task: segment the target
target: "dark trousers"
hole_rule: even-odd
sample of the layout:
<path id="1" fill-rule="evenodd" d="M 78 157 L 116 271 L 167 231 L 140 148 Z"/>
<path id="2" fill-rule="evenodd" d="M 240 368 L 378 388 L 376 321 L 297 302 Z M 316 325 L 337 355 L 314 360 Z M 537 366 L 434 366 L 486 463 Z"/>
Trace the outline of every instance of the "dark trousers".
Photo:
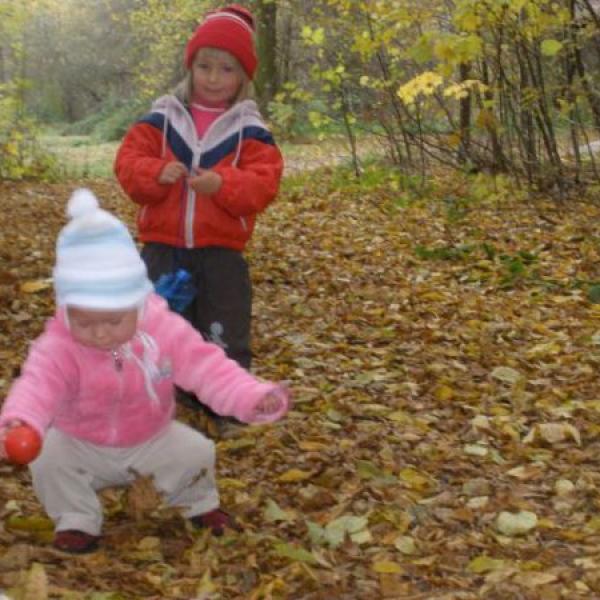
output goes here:
<path id="1" fill-rule="evenodd" d="M 206 340 L 216 343 L 222 347 L 227 355 L 243 367 L 249 370 L 251 366 L 251 316 L 252 294 L 248 263 L 241 253 L 231 249 L 216 247 L 185 249 L 158 243 L 147 243 L 141 253 L 152 281 L 157 281 L 162 274 L 173 272 L 182 267 L 191 274 L 197 293 L 196 298 L 182 315 L 199 331 Z"/>

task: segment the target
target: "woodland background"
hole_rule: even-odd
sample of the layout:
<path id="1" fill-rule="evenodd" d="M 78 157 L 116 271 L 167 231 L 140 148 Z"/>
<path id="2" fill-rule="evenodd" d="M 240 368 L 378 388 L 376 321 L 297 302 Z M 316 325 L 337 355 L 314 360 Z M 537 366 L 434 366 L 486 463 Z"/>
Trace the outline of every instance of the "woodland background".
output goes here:
<path id="1" fill-rule="evenodd" d="M 255 94 L 283 149 L 287 167 L 279 199 L 262 216 L 248 254 L 255 286 L 254 331 L 257 375 L 289 381 L 296 403 L 287 420 L 275 426 L 247 428 L 226 439 L 201 414 L 179 406 L 179 416 L 217 439 L 222 503 L 239 517 L 245 532 L 217 539 L 192 531 L 176 513 L 164 509 L 148 481 L 139 480 L 130 493 L 109 489 L 103 496 L 106 520 L 102 550 L 88 557 L 67 557 L 51 549 L 52 527 L 32 494 L 28 471 L 0 464 L 0 590 L 15 600 L 262 599 L 551 600 L 600 598 L 599 451 L 600 253 L 597 152 L 600 138 L 600 10 L 595 0 L 257 1 L 245 3 L 259 15 L 261 66 Z M 115 149 L 126 128 L 181 77 L 183 47 L 202 13 L 216 3 L 185 0 L 0 1 L 0 398 L 5 396 L 31 341 L 54 310 L 50 277 L 56 234 L 65 221 L 64 204 L 75 186 L 91 186 L 105 206 L 134 226 L 134 209 L 111 175 Z"/>
<path id="2" fill-rule="evenodd" d="M 596 82 L 600 65 L 600 3 L 594 0 L 478 0 L 407 2 L 340 0 L 257 0 L 249 3 L 259 18 L 258 40 L 261 65 L 256 84 L 258 101 L 282 139 L 293 139 L 309 134 L 342 133 L 349 145 L 355 172 L 360 175 L 359 149 L 365 135 L 378 142 L 388 159 L 403 173 L 409 167 L 424 176 L 436 163 L 460 170 L 505 172 L 529 187 L 554 190 L 562 197 L 579 182 L 597 179 L 596 160 L 589 160 L 600 121 L 600 104 Z M 187 0 L 103 0 L 95 2 L 2 0 L 0 8 L 0 175 L 12 178 L 51 170 L 34 143 L 44 126 L 60 133 L 92 134 L 96 141 L 118 140 L 133 119 L 146 111 L 152 98 L 172 88 L 182 75 L 182 51 L 201 14 L 215 3 Z"/>

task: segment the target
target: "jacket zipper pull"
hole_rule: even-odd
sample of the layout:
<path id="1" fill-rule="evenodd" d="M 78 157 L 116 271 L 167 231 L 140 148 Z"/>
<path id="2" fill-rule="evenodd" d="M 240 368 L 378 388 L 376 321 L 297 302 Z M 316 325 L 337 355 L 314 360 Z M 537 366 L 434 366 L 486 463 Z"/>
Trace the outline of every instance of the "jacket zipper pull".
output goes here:
<path id="1" fill-rule="evenodd" d="M 111 352 L 113 359 L 115 368 L 119 373 L 122 369 L 123 363 L 120 354 L 117 350 L 111 350 Z"/>

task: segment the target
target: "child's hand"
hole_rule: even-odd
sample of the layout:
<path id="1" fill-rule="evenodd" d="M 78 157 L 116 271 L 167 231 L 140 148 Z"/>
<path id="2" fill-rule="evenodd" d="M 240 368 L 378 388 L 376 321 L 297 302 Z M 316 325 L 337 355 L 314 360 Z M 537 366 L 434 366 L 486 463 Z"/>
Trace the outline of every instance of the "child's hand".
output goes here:
<path id="1" fill-rule="evenodd" d="M 182 177 L 186 176 L 188 172 L 187 167 L 183 163 L 176 161 L 172 161 L 164 167 L 159 175 L 158 182 L 161 184 L 170 184 L 174 183 Z"/>
<path id="2" fill-rule="evenodd" d="M 256 406 L 256 414 L 267 416 L 278 412 L 283 408 L 285 404 L 289 404 L 289 398 L 286 399 L 281 392 L 276 392 L 274 391 L 264 396 Z"/>
<path id="3" fill-rule="evenodd" d="M 208 195 L 212 195 L 220 190 L 222 183 L 222 176 L 213 171 L 198 168 L 195 175 L 190 177 L 188 181 L 189 186 L 197 193 Z"/>
<path id="4" fill-rule="evenodd" d="M 13 419 L 0 428 L 0 460 L 6 460 L 7 458 L 5 447 L 5 439 L 8 432 L 12 429 L 25 424 L 22 421 L 17 419 Z"/>

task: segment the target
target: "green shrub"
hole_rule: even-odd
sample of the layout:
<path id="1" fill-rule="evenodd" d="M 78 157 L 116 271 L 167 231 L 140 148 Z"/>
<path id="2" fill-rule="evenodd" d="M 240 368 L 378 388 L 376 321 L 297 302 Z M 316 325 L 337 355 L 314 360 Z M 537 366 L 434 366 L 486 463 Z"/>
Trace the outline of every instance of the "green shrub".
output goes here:
<path id="1" fill-rule="evenodd" d="M 18 180 L 28 178 L 45 179 L 54 178 L 56 174 L 56 162 L 53 156 L 41 147 L 38 140 L 39 126 L 34 120 L 20 113 L 17 103 L 13 97 L 0 98 L 0 179 Z"/>
<path id="2" fill-rule="evenodd" d="M 108 101 L 100 110 L 77 122 L 66 126 L 62 130 L 62 134 L 70 136 L 90 136 L 95 142 L 109 142 L 121 139 L 129 127 L 133 123 L 147 110 L 147 106 L 142 106 L 139 101 L 118 101 Z"/>

